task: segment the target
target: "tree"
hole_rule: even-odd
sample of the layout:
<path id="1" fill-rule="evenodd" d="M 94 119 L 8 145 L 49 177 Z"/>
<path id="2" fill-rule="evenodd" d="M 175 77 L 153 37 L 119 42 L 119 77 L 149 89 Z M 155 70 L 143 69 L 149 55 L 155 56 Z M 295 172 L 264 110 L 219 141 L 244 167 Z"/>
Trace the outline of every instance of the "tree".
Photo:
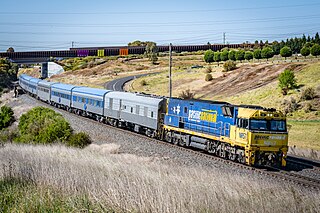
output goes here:
<path id="1" fill-rule="evenodd" d="M 155 42 L 147 42 L 145 53 L 145 54 L 149 59 L 152 63 L 152 64 L 156 64 L 156 63 L 158 59 L 157 55 L 158 53 L 158 49 Z"/>
<path id="2" fill-rule="evenodd" d="M 259 60 L 260 58 L 261 60 L 261 49 L 256 49 L 255 51 L 254 49 L 253 56 L 254 58 Z"/>
<path id="3" fill-rule="evenodd" d="M 21 116 L 18 127 L 20 136 L 17 139 L 18 142 L 27 143 L 34 143 L 45 144 L 57 142 L 66 142 L 72 134 L 72 129 L 69 123 L 65 120 L 61 114 L 57 113 L 53 110 L 48 108 L 42 107 L 36 107 Z"/>
<path id="4" fill-rule="evenodd" d="M 279 81 L 279 86 L 282 90 L 283 94 L 286 95 L 288 90 L 296 87 L 296 79 L 294 74 L 292 70 L 286 69 L 285 71 L 280 74 L 278 79 Z"/>
<path id="5" fill-rule="evenodd" d="M 310 50 L 310 51 L 312 55 L 318 57 L 316 56 L 320 55 L 320 45 L 318 44 L 314 44 Z"/>
<path id="6" fill-rule="evenodd" d="M 280 55 L 286 59 L 286 57 L 288 57 L 292 56 L 292 50 L 288 47 L 287 46 L 283 47 L 280 51 Z"/>
<path id="7" fill-rule="evenodd" d="M 245 54 L 244 50 L 239 50 L 238 52 L 237 50 L 235 57 L 236 55 L 236 59 L 240 61 L 244 60 L 244 56 Z"/>
<path id="8" fill-rule="evenodd" d="M 214 52 L 214 61 L 219 63 L 221 60 L 220 56 L 220 52 Z"/>
<path id="9" fill-rule="evenodd" d="M 13 53 L 14 52 L 14 48 L 13 47 L 9 47 L 7 50 L 8 53 Z"/>
<path id="10" fill-rule="evenodd" d="M 303 47 L 300 51 L 301 55 L 305 56 L 306 59 L 306 56 L 310 55 L 310 48 L 306 47 Z"/>
<path id="11" fill-rule="evenodd" d="M 220 55 L 221 62 L 222 61 L 227 61 L 228 60 L 228 56 L 229 52 L 228 50 L 223 50 Z"/>
<path id="12" fill-rule="evenodd" d="M 280 43 L 279 43 L 276 41 L 275 40 L 272 44 L 272 49 L 274 53 L 274 55 L 278 55 L 280 52 L 281 46 L 280 48 Z"/>
<path id="13" fill-rule="evenodd" d="M 318 31 L 315 36 L 315 40 L 314 38 L 315 43 L 320 45 L 320 39 Z"/>
<path id="14" fill-rule="evenodd" d="M 250 51 L 246 51 L 244 57 L 245 59 L 249 61 L 249 60 L 253 59 L 253 53 Z"/>
<path id="15" fill-rule="evenodd" d="M 229 51 L 228 55 L 228 59 L 234 61 L 236 60 L 236 55 L 235 57 L 236 53 L 234 50 L 230 50 L 232 51 Z"/>
<path id="16" fill-rule="evenodd" d="M 9 126 L 13 123 L 14 119 L 14 113 L 12 109 L 12 108 L 9 107 L 5 105 L 1 107 L 0 112 L 0 130 L 1 130 Z"/>
<path id="17" fill-rule="evenodd" d="M 210 63 L 214 61 L 214 52 L 210 49 L 206 51 L 204 55 L 204 59 L 206 63 Z"/>
<path id="18" fill-rule="evenodd" d="M 273 52 L 271 48 L 270 47 L 266 47 L 262 49 L 261 52 L 261 57 L 267 59 L 267 60 L 272 57 L 273 57 Z"/>

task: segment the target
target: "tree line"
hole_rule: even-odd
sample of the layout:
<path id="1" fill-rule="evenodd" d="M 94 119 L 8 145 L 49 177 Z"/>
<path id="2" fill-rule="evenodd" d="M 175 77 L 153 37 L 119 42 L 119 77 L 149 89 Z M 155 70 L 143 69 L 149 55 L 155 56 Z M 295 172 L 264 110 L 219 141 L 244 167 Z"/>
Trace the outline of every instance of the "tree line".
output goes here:
<path id="1" fill-rule="evenodd" d="M 275 41 L 270 44 L 266 41 L 265 43 L 256 41 L 252 49 L 251 48 L 247 48 L 235 50 L 230 50 L 226 48 L 216 52 L 209 50 L 205 51 L 204 59 L 207 63 L 225 61 L 230 60 L 234 61 L 238 61 L 256 59 L 267 59 L 271 58 L 275 55 L 280 55 L 286 58 L 298 53 L 305 57 L 311 54 L 312 55 L 317 57 L 320 53 L 320 40 L 319 35 L 320 34 L 316 33 L 315 37 L 312 37 L 303 35 L 302 38 L 295 38 L 287 39 L 287 42 L 283 41 L 279 42 Z"/>

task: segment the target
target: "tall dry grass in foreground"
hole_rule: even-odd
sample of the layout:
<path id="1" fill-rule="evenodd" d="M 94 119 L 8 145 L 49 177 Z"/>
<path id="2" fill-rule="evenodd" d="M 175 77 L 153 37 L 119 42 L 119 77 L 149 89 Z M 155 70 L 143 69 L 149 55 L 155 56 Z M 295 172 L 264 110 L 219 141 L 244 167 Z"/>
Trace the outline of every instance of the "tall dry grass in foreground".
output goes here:
<path id="1" fill-rule="evenodd" d="M 92 145 L 83 150 L 56 146 L 37 146 L 7 144 L 0 149 L 0 178 L 3 179 L 9 176 L 22 179 L 36 183 L 38 187 L 49 186 L 59 190 L 63 193 L 70 194 L 85 194 L 95 204 L 107 207 L 111 207 L 117 211 L 152 212 L 274 212 L 320 212 L 319 194 L 311 191 L 296 189 L 256 177 L 241 176 L 236 173 L 228 174 L 218 171 L 205 168 L 196 168 L 167 165 L 162 163 L 156 159 L 139 157 L 125 154 L 109 154 L 117 152 L 117 147 Z"/>

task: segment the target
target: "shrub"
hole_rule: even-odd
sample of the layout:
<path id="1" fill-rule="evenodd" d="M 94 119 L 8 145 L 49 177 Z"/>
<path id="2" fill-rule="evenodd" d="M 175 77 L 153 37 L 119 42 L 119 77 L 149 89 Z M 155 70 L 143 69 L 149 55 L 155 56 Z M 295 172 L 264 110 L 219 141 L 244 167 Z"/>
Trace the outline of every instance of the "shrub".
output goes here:
<path id="1" fill-rule="evenodd" d="M 224 68 L 224 70 L 225 72 L 230 71 L 236 69 L 236 63 L 234 61 L 228 60 L 230 61 L 225 62 L 223 66 Z"/>
<path id="2" fill-rule="evenodd" d="M 14 113 L 12 109 L 13 108 L 11 108 L 7 106 L 2 106 L 0 110 L 0 130 L 1 130 L 11 125 L 14 121 Z"/>
<path id="3" fill-rule="evenodd" d="M 301 55 L 305 57 L 309 55 L 310 55 L 310 48 L 309 48 L 305 46 L 306 47 L 303 47 L 300 51 Z"/>
<path id="4" fill-rule="evenodd" d="M 294 74 L 293 71 L 286 69 L 285 71 L 280 74 L 278 79 L 279 81 L 279 86 L 282 90 L 284 95 L 286 95 L 288 90 L 296 87 L 296 79 Z"/>
<path id="5" fill-rule="evenodd" d="M 194 98 L 195 94 L 196 93 L 193 93 L 189 90 L 191 89 L 186 89 L 188 90 L 183 91 L 179 94 L 179 98 L 187 100 L 192 99 Z"/>
<path id="6" fill-rule="evenodd" d="M 232 50 L 230 51 L 229 51 L 228 55 L 228 59 L 234 61 L 236 60 L 236 51 Z"/>
<path id="7" fill-rule="evenodd" d="M 227 61 L 228 59 L 228 57 L 229 51 L 226 49 L 222 51 L 220 55 L 221 61 Z"/>
<path id="8" fill-rule="evenodd" d="M 57 113 L 51 109 L 43 107 L 36 107 L 21 116 L 20 121 L 18 127 L 19 131 L 19 135 L 16 139 L 17 142 L 27 143 L 46 144 L 57 142 L 66 142 L 72 133 L 72 129 L 69 124 L 62 116 L 62 115 Z"/>
<path id="9" fill-rule="evenodd" d="M 307 100 L 311 100 L 315 98 L 316 97 L 316 93 L 314 88 L 310 87 L 309 87 L 305 89 L 301 92 L 300 99 L 302 101 Z"/>
<path id="10" fill-rule="evenodd" d="M 205 73 L 211 73 L 212 72 L 212 68 L 213 67 L 209 66 L 205 69 Z"/>
<path id="11" fill-rule="evenodd" d="M 241 61 L 244 60 L 245 52 L 244 50 L 238 50 L 235 55 L 236 59 L 237 60 Z"/>
<path id="12" fill-rule="evenodd" d="M 253 53 L 250 51 L 246 51 L 244 57 L 245 59 L 249 61 L 249 60 L 253 59 Z"/>
<path id="13" fill-rule="evenodd" d="M 312 55 L 318 57 L 316 56 L 320 55 L 320 45 L 319 44 L 315 44 L 311 47 L 310 51 Z"/>
<path id="14" fill-rule="evenodd" d="M 255 51 L 254 49 L 253 56 L 254 58 L 259 60 L 260 58 L 261 60 L 261 49 L 256 49 Z"/>
<path id="15" fill-rule="evenodd" d="M 282 110 L 284 113 L 285 114 L 291 113 L 297 110 L 298 110 L 299 106 L 299 105 L 296 100 L 293 97 L 289 100 L 285 99 L 281 104 L 282 106 Z"/>
<path id="16" fill-rule="evenodd" d="M 268 61 L 268 59 L 273 57 L 273 51 L 270 47 L 266 47 L 262 49 L 261 52 L 261 57 L 267 59 Z"/>
<path id="17" fill-rule="evenodd" d="M 284 46 L 285 47 L 281 48 L 280 53 L 281 56 L 286 58 L 287 57 L 293 56 L 292 55 L 292 51 L 290 47 Z"/>
<path id="18" fill-rule="evenodd" d="M 147 84 L 146 80 L 143 79 L 140 83 L 141 86 L 146 86 Z"/>
<path id="19" fill-rule="evenodd" d="M 213 78 L 211 74 L 206 74 L 205 79 L 205 81 L 211 81 Z"/>
<path id="20" fill-rule="evenodd" d="M 205 62 L 210 63 L 214 61 L 214 52 L 211 50 L 207 50 L 204 55 L 204 58 Z"/>
<path id="21" fill-rule="evenodd" d="M 220 56 L 220 52 L 215 52 L 214 55 L 214 61 L 219 63 L 221 60 Z"/>
<path id="22" fill-rule="evenodd" d="M 79 132 L 79 133 L 74 134 L 70 136 L 68 141 L 67 144 L 69 146 L 77 147 L 79 148 L 83 148 L 88 145 L 92 143 L 91 139 L 90 139 L 89 135 L 83 132 Z"/>

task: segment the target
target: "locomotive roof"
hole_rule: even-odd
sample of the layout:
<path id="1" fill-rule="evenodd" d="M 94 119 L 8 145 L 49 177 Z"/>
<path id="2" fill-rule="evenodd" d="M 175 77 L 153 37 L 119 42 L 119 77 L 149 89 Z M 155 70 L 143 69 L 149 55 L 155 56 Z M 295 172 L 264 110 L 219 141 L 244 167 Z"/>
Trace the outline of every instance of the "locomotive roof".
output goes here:
<path id="1" fill-rule="evenodd" d="M 169 98 L 171 99 L 183 101 L 196 102 L 206 103 L 211 104 L 217 104 L 226 105 L 231 105 L 229 106 L 233 105 L 229 103 L 228 102 L 216 101 L 207 100 L 193 99 L 187 99 L 173 98 Z"/>

